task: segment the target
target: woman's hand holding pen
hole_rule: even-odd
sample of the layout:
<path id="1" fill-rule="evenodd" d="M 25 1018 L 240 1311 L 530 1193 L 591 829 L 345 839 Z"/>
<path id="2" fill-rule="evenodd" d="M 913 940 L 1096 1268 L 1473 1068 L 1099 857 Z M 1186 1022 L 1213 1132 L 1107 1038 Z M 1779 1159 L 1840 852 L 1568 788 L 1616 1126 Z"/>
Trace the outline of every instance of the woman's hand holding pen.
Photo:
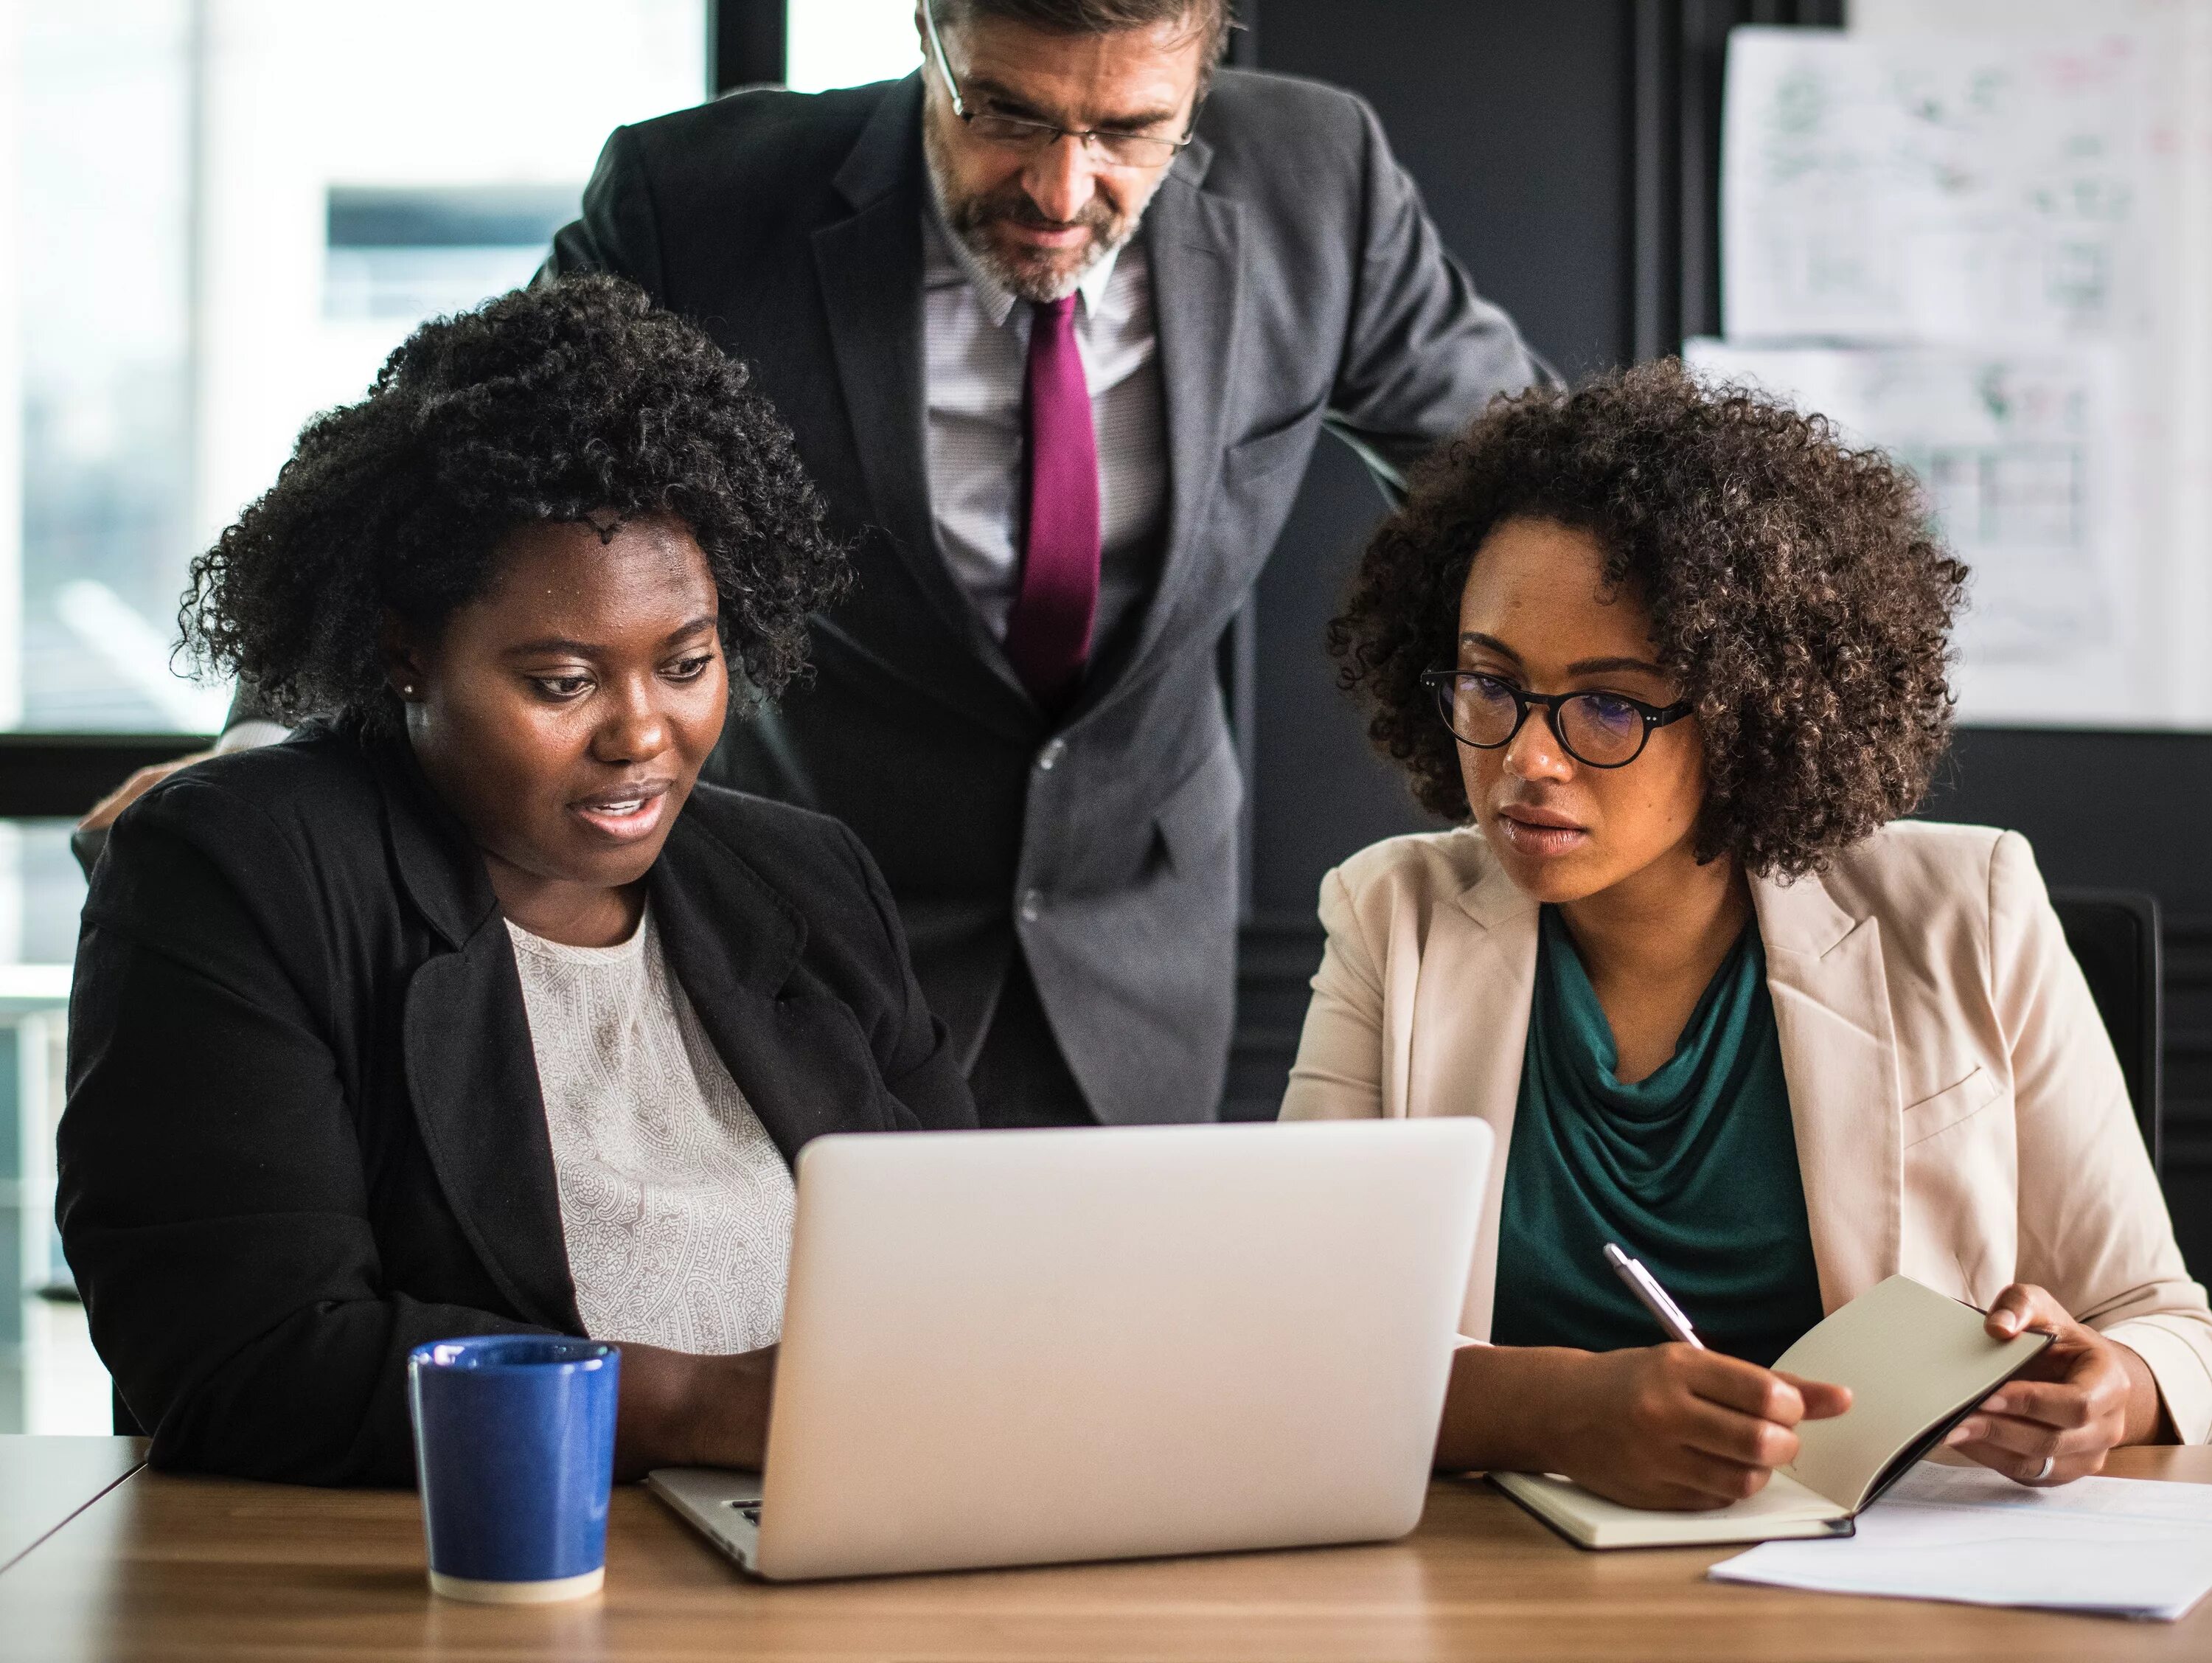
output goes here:
<path id="1" fill-rule="evenodd" d="M 1635 1506 L 1677 1508 L 1711 1508 L 1746 1498 L 1765 1487 L 1774 1467 L 1788 1464 L 1798 1452 L 1797 1423 L 1842 1413 L 1851 1401 L 1849 1389 L 1776 1373 L 1708 1351 L 1680 1308 L 1642 1263 L 1610 1242 L 1603 1256 L 1620 1281 L 1676 1343 L 1598 1355 L 1589 1374 L 1594 1410 L 1572 1440 L 1581 1448 L 1599 1452 L 1596 1477 L 1564 1468 L 1588 1489 Z"/>
<path id="2" fill-rule="evenodd" d="M 1556 1469 L 1593 1492 L 1632 1506 L 1678 1509 L 1715 1508 L 1753 1495 L 1797 1454 L 1799 1422 L 1839 1415 L 1850 1405 L 1849 1389 L 1781 1374 L 1716 1352 L 1673 1343 L 1587 1355 L 1571 1379 Z"/>
<path id="3" fill-rule="evenodd" d="M 1844 1387 L 1798 1380 L 1715 1352 L 1675 1343 L 1600 1353 L 1553 1348 L 1467 1346 L 1455 1354 L 1437 1453 L 1437 1468 L 1561 1472 L 1595 1493 L 1632 1506 L 1678 1509 L 1713 1508 L 1754 1494 L 1796 1453 L 1799 1423 L 1843 1413 L 1850 1401 Z"/>
<path id="4" fill-rule="evenodd" d="M 2058 1484 L 2101 1471 L 2106 1453 L 2118 1445 L 2170 1441 L 2156 1385 L 2147 1365 L 2132 1349 L 2076 1321 L 2045 1288 L 2018 1282 L 2006 1288 L 1990 1307 L 1984 1326 L 1993 1338 L 2008 1338 L 2030 1329 L 2051 1331 L 2055 1341 L 2021 1374 L 1997 1389 L 1953 1430 L 1946 1441 L 1960 1453 L 2024 1483 Z"/>

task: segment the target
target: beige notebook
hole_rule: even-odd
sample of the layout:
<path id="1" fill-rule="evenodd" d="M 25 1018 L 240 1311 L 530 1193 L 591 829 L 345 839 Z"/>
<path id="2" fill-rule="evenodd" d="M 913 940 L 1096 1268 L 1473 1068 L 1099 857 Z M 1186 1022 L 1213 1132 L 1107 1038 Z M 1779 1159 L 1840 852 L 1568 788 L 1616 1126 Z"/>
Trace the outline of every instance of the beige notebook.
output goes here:
<path id="1" fill-rule="evenodd" d="M 1987 1337 L 1981 1312 L 1896 1275 L 1831 1314 L 1777 1359 L 1776 1370 L 1850 1386 L 1853 1406 L 1839 1417 L 1802 1423 L 1798 1460 L 1777 1471 L 1758 1495 L 1718 1509 L 1679 1513 L 1635 1508 L 1599 1498 L 1559 1475 L 1492 1473 L 1492 1481 L 1572 1541 L 1591 1548 L 1717 1544 L 1850 1534 L 1855 1516 L 1930 1449 L 1972 1407 L 2041 1353 L 2051 1337 L 2033 1332 L 2000 1342 Z"/>

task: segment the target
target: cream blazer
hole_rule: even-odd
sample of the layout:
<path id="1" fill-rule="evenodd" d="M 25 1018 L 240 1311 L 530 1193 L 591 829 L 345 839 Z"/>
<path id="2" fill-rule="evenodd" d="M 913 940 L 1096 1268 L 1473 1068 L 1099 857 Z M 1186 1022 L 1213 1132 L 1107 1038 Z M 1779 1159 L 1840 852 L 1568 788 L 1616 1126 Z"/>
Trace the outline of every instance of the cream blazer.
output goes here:
<path id="1" fill-rule="evenodd" d="M 2189 1279 L 2108 1039 L 2024 838 L 1991 829 L 1899 822 L 1854 845 L 1820 877 L 1753 885 L 1824 1307 L 1830 1312 L 1895 1272 L 1981 1307 L 2015 1279 L 2045 1285 L 2079 1319 L 2131 1347 L 2148 1363 L 2183 1441 L 2203 1443 L 2212 1427 L 2212 1322 L 2203 1287 Z M 1462 1321 L 1467 1337 L 1486 1339 L 1492 1318 L 1502 1194 L 1534 981 L 1539 907 L 1496 865 L 1479 830 L 1388 839 L 1361 852 L 1323 880 L 1319 910 L 1328 936 L 1282 1112 L 1284 1119 L 1474 1114 L 1496 1129 L 1498 1147 Z"/>

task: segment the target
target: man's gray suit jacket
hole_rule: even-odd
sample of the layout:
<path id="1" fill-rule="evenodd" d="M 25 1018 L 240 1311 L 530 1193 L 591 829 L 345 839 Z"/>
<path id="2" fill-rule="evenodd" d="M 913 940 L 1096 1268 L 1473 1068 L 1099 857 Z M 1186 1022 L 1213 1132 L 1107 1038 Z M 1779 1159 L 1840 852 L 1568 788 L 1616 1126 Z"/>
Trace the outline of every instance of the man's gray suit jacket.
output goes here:
<path id="1" fill-rule="evenodd" d="M 924 202 L 920 77 L 815 95 L 752 89 L 613 133 L 584 195 L 582 217 L 556 236 L 554 268 L 625 274 L 754 365 L 855 556 L 858 589 L 814 628 L 812 682 L 730 729 L 713 771 L 723 782 L 836 814 L 859 833 L 882 867 L 908 929 L 921 984 L 971 1063 L 1018 946 L 1067 1063 L 1105 1123 L 1203 1120 L 1218 1112 L 1233 1015 L 1241 781 L 1216 673 L 1216 646 L 1279 535 L 1319 430 L 1330 425 L 1384 469 L 1403 466 L 1536 370 L 1510 320 L 1480 298 L 1442 242 L 1370 109 L 1347 93 L 1274 76 L 1225 70 L 1142 222 L 1154 293 L 1170 484 L 1158 582 L 1138 619 L 1103 646 L 1073 704 L 1055 718 L 1031 700 L 936 547 L 927 469 L 922 285 Z"/>

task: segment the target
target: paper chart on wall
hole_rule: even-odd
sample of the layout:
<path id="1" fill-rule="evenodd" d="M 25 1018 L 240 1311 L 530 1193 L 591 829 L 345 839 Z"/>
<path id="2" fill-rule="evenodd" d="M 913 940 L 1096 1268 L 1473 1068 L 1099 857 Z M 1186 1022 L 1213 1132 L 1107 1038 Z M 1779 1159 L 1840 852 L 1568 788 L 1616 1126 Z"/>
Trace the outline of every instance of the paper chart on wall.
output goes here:
<path id="1" fill-rule="evenodd" d="M 1947 541 L 1971 569 L 1969 605 L 1955 635 L 1962 659 L 1955 676 L 1962 717 L 1984 722 L 2113 723 L 2133 720 L 2148 697 L 2127 557 L 2134 536 L 2114 458 L 2118 371 L 2111 348 L 2087 347 L 2021 351 L 1946 347 L 1749 349 L 1709 340 L 1691 342 L 1685 356 L 1702 374 L 1752 384 L 1779 399 L 1829 417 L 1848 444 L 1881 448 L 1917 474 Z"/>
<path id="2" fill-rule="evenodd" d="M 2141 176 L 2148 138 L 2145 53 L 2126 35 L 2043 41 L 1961 38 L 1871 41 L 1825 31 L 1748 27 L 1730 35 L 1723 129 L 1723 282 L 1725 333 L 1731 341 L 1809 337 L 1882 341 L 2112 339 L 2147 326 L 2151 291 Z"/>
<path id="3" fill-rule="evenodd" d="M 1986 0 L 1862 0 L 1850 32 L 1747 27 L 1731 33 L 1724 116 L 1723 306 L 1729 350 L 1768 355 L 1730 365 L 1897 454 L 1920 472 L 1948 536 L 1975 571 L 1959 677 L 1968 722 L 2212 727 L 2212 0 L 2116 0 L 2101 6 Z"/>

